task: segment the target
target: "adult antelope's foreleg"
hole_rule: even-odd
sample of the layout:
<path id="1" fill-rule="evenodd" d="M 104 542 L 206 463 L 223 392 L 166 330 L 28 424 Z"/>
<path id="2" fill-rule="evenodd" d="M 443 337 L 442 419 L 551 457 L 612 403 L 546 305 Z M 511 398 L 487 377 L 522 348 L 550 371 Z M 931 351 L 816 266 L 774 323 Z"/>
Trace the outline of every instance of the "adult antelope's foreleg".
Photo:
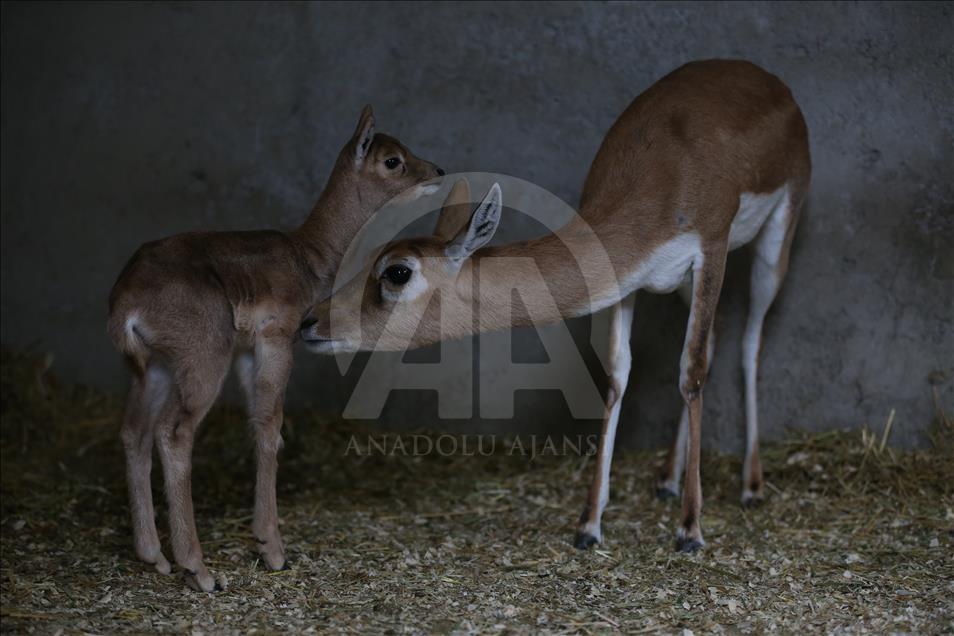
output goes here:
<path id="1" fill-rule="evenodd" d="M 256 342 L 253 358 L 238 363 L 245 366 L 238 371 L 243 374 L 242 383 L 250 392 L 248 396 L 248 411 L 250 423 L 256 438 L 256 477 L 253 528 L 253 534 L 258 550 L 268 567 L 273 570 L 280 570 L 286 567 L 284 546 L 279 529 L 276 490 L 278 461 L 277 456 L 282 444 L 281 433 L 284 396 L 292 365 L 291 340 L 286 338 L 262 338 Z"/>
<path id="2" fill-rule="evenodd" d="M 630 295 L 612 308 L 610 339 L 608 386 L 604 419 L 597 457 L 596 467 L 584 510 L 580 518 L 574 545 L 581 550 L 602 541 L 601 522 L 602 514 L 608 501 L 610 470 L 622 398 L 627 385 L 631 366 L 630 335 L 632 326 L 635 295 Z"/>
<path id="3" fill-rule="evenodd" d="M 157 571 L 164 574 L 171 573 L 170 564 L 162 553 L 157 530 L 151 483 L 152 453 L 156 416 L 168 397 L 170 382 L 168 374 L 156 365 L 150 365 L 144 370 L 136 369 L 133 373 L 121 434 L 126 460 L 126 471 L 135 551 L 138 557 L 145 562 L 154 565 Z"/>
<path id="4" fill-rule="evenodd" d="M 757 377 L 764 319 L 782 284 L 787 268 L 791 243 L 797 219 L 797 206 L 783 205 L 772 213 L 754 243 L 753 258 L 751 271 L 749 312 L 742 343 L 742 358 L 745 388 L 746 432 L 746 446 L 742 478 L 742 504 L 746 506 L 756 505 L 764 499 L 764 482 L 759 454 L 758 427 Z"/>
<path id="5" fill-rule="evenodd" d="M 709 339 L 720 294 L 724 274 L 727 246 L 723 244 L 707 246 L 693 267 L 692 301 L 686 337 L 681 359 L 680 390 L 685 402 L 688 413 L 688 441 L 685 474 L 685 485 L 682 501 L 682 520 L 677 532 L 677 549 L 684 552 L 693 552 L 704 545 L 700 522 L 702 499 L 700 471 L 702 395 L 707 376 Z"/>

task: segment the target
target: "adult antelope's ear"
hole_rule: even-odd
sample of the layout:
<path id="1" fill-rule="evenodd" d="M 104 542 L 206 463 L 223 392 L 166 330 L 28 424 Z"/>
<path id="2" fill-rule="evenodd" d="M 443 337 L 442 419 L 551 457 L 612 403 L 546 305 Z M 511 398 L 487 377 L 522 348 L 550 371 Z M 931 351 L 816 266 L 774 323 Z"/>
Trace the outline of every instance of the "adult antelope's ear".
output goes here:
<path id="1" fill-rule="evenodd" d="M 369 104 L 364 106 L 361 113 L 356 130 L 351 141 L 354 154 L 354 159 L 356 164 L 360 164 L 364 161 L 374 136 L 375 128 L 375 120 L 371 106 Z"/>
<path id="2" fill-rule="evenodd" d="M 449 258 L 459 261 L 467 258 L 490 241 L 496 231 L 499 224 L 502 208 L 502 194 L 499 184 L 495 183 L 473 213 L 469 225 L 458 234 L 445 249 L 445 253 Z"/>
<path id="3" fill-rule="evenodd" d="M 437 222 L 434 233 L 436 237 L 446 242 L 450 241 L 458 235 L 468 222 L 470 218 L 470 188 L 466 179 L 460 179 L 455 183 L 443 204 Z"/>

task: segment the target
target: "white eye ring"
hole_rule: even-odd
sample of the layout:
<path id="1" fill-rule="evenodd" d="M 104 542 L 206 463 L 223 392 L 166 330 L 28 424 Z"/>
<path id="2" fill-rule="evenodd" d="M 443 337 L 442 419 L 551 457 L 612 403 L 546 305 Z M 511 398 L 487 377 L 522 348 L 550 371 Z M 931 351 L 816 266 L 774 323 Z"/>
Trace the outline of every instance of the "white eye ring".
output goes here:
<path id="1" fill-rule="evenodd" d="M 429 284 L 417 259 L 412 257 L 403 257 L 405 258 L 385 259 L 378 271 L 378 282 L 382 299 L 391 302 L 410 302 L 422 295 L 428 288 Z"/>

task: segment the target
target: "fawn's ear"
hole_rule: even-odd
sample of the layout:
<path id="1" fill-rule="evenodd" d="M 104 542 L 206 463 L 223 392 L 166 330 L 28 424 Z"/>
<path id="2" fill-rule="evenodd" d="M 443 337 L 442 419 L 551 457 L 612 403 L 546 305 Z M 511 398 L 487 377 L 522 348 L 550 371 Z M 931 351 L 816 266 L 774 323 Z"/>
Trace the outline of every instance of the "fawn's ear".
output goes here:
<path id="1" fill-rule="evenodd" d="M 482 202 L 477 206 L 471 218 L 469 225 L 458 234 L 445 249 L 445 254 L 453 260 L 460 261 L 467 258 L 490 241 L 498 228 L 502 209 L 502 194 L 499 184 L 494 183 Z"/>
<path id="2" fill-rule="evenodd" d="M 438 218 L 434 233 L 436 237 L 448 242 L 455 238 L 470 220 L 470 188 L 466 179 L 460 179 L 454 184 L 443 205 Z"/>
<path id="3" fill-rule="evenodd" d="M 355 163 L 359 164 L 363 163 L 369 149 L 375 133 L 375 120 L 372 109 L 370 105 L 365 105 L 360 115 L 357 127 L 351 141 L 353 150 Z"/>

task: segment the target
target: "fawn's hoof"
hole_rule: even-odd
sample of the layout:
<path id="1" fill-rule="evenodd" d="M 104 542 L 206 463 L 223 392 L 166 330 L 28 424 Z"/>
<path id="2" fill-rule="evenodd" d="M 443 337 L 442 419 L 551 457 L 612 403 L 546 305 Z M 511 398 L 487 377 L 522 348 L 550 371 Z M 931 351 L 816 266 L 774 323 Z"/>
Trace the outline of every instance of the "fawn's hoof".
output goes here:
<path id="1" fill-rule="evenodd" d="M 153 565 L 158 573 L 165 575 L 171 574 L 172 570 L 170 563 L 160 554 L 156 560 Z"/>
<path id="2" fill-rule="evenodd" d="M 281 571 L 290 569 L 286 560 L 283 554 L 273 554 L 271 555 L 262 553 L 262 557 L 267 567 L 270 571 Z"/>
<path id="3" fill-rule="evenodd" d="M 168 560 L 164 557 L 158 544 L 154 546 L 136 546 L 136 553 L 139 559 L 145 563 L 151 565 L 161 574 L 167 575 L 171 573 L 172 569 Z"/>
<path id="4" fill-rule="evenodd" d="M 260 550 L 259 552 L 267 568 L 272 571 L 280 571 L 290 569 L 283 552 L 279 551 L 272 551 Z"/>
<path id="5" fill-rule="evenodd" d="M 215 581 L 208 571 L 204 569 L 195 571 L 184 569 L 184 577 L 187 585 L 191 588 L 196 591 L 206 592 L 223 591 L 225 587 Z"/>
<path id="6" fill-rule="evenodd" d="M 269 540 L 264 540 L 255 535 L 255 539 L 257 546 L 257 551 L 265 563 L 266 567 L 272 571 L 280 571 L 288 569 L 288 567 L 280 537 L 276 537 Z"/>

